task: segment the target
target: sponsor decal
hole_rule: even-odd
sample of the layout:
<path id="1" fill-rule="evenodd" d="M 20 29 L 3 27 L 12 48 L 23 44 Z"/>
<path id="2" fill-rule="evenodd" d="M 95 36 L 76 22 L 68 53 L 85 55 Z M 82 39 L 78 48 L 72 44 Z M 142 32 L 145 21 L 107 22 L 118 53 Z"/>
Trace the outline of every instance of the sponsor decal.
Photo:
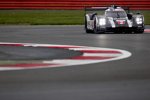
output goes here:
<path id="1" fill-rule="evenodd" d="M 125 24 L 125 20 L 116 20 L 119 25 L 121 25 Z"/>
<path id="2" fill-rule="evenodd" d="M 47 44 L 43 44 L 25 43 L 5 43 L 1 42 L 0 45 L 7 46 L 18 46 L 35 47 L 46 47 L 52 49 L 50 48 L 65 49 L 72 50 L 81 52 L 84 54 L 80 56 L 76 56 L 64 59 L 55 59 L 51 60 L 33 61 L 26 61 L 25 63 L 19 62 L 18 62 L 14 64 L 0 64 L 0 71 L 11 70 L 17 70 L 28 69 L 45 68 L 61 67 L 68 66 L 77 65 L 90 64 L 95 63 L 106 62 L 111 61 L 118 60 L 130 57 L 131 55 L 131 53 L 125 50 L 115 49 L 110 48 L 92 47 L 84 46 L 66 45 L 61 45 Z"/>

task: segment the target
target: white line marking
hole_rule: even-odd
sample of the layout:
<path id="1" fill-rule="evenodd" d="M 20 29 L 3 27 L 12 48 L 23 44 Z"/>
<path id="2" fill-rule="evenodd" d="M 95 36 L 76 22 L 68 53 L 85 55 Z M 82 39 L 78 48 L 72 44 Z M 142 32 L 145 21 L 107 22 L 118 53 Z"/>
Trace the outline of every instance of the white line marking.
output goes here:
<path id="1" fill-rule="evenodd" d="M 40 63 L 45 64 L 50 64 L 45 66 L 45 65 L 42 66 L 40 65 L 36 67 L 36 63 L 33 67 L 31 63 L 31 67 L 30 65 L 30 61 L 28 67 L 24 66 L 26 65 L 18 67 L 17 65 L 16 68 L 13 64 L 13 66 L 9 65 L 6 67 L 0 65 L 0 71 L 11 70 L 29 69 L 43 68 L 54 67 L 61 67 L 66 66 L 79 65 L 88 64 L 104 62 L 118 60 L 126 58 L 131 56 L 131 53 L 127 51 L 118 49 L 107 48 L 95 47 L 80 46 L 68 45 L 61 45 L 47 44 L 43 44 L 27 43 L 12 43 L 0 42 L 0 45 L 16 45 L 23 46 L 40 47 L 45 47 L 52 48 L 65 49 L 79 51 L 83 53 L 83 55 L 79 56 L 79 57 L 63 59 L 46 60 L 44 60 Z"/>
<path id="2" fill-rule="evenodd" d="M 84 53 L 83 57 L 84 56 L 94 56 L 98 57 L 99 56 L 112 57 L 117 57 L 123 55 L 121 54 L 114 54 L 102 53 L 93 53 L 95 54 L 91 53 Z"/>

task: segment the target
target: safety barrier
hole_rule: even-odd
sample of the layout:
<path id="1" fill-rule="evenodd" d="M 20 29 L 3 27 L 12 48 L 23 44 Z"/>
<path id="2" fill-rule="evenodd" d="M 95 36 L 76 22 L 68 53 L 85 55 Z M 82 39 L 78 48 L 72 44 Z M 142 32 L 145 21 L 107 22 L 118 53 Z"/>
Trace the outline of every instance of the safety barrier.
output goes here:
<path id="1" fill-rule="evenodd" d="M 124 6 L 128 6 L 132 9 L 139 10 L 150 10 L 150 0 L 20 0 L 22 1 L 18 0 L 0 0 L 0 9 L 84 9 L 85 6 L 103 6 L 101 7 L 106 6 L 115 5 Z"/>

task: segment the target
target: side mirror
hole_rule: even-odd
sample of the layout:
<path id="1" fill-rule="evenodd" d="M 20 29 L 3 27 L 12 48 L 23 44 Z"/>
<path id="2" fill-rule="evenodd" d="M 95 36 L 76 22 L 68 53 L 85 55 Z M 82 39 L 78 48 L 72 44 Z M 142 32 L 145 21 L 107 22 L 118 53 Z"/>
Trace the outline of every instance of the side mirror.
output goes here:
<path id="1" fill-rule="evenodd" d="M 96 14 L 97 16 L 97 13 L 96 13 L 94 13 L 92 14 L 90 19 L 93 20 Z"/>
<path id="2" fill-rule="evenodd" d="M 131 20 L 132 18 L 132 14 L 127 14 L 128 19 Z"/>

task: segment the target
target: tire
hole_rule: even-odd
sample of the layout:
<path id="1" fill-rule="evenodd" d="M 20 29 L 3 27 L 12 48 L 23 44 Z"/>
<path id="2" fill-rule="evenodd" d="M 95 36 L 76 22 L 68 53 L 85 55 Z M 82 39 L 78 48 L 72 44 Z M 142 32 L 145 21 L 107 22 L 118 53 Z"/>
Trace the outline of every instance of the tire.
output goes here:
<path id="1" fill-rule="evenodd" d="M 131 31 L 125 31 L 125 33 L 130 34 L 132 34 L 133 31 L 129 30 Z"/>
<path id="2" fill-rule="evenodd" d="M 140 34 L 144 33 L 144 29 L 139 29 L 135 31 L 135 33 L 139 33 Z"/>
<path id="3" fill-rule="evenodd" d="M 97 34 L 98 32 L 96 24 L 96 19 L 94 19 L 94 33 Z"/>

